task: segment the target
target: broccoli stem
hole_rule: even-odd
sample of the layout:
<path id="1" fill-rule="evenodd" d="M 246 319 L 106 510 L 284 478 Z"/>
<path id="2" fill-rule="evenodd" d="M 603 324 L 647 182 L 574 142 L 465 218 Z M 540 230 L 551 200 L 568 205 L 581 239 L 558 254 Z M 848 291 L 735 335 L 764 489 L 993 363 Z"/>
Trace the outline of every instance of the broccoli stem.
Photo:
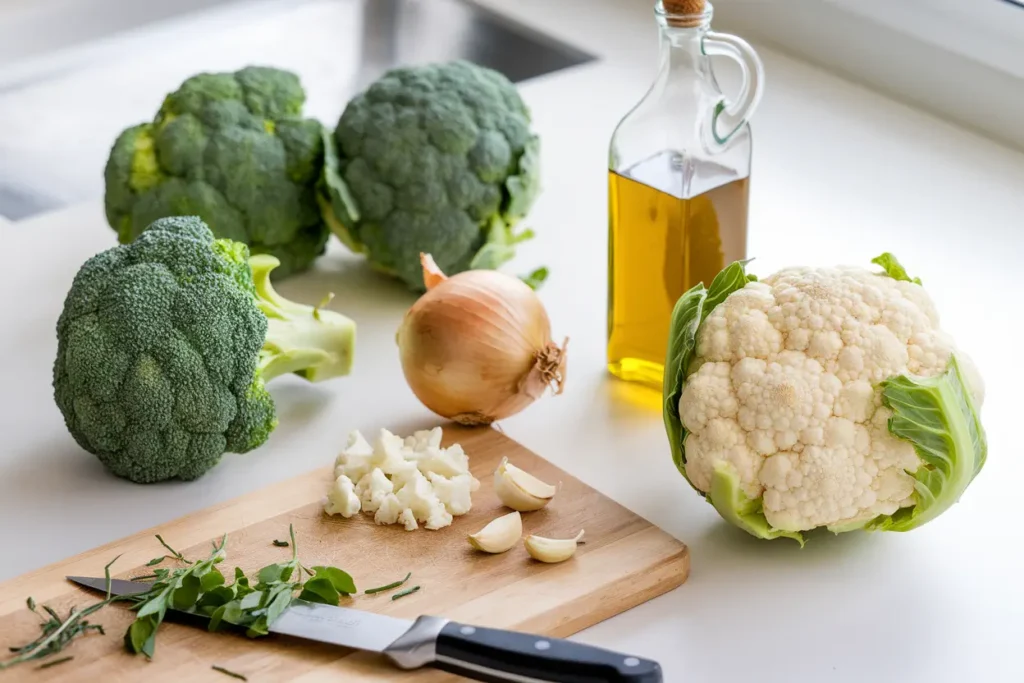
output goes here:
<path id="1" fill-rule="evenodd" d="M 268 319 L 268 331 L 259 357 L 259 373 L 266 382 L 290 372 L 313 383 L 349 374 L 353 360 L 356 326 L 348 317 L 324 308 L 334 295 L 329 295 L 317 306 L 308 306 L 286 299 L 276 292 L 270 281 L 270 272 L 281 263 L 273 256 L 262 254 L 250 257 L 249 262 L 253 275 L 256 304 Z"/>

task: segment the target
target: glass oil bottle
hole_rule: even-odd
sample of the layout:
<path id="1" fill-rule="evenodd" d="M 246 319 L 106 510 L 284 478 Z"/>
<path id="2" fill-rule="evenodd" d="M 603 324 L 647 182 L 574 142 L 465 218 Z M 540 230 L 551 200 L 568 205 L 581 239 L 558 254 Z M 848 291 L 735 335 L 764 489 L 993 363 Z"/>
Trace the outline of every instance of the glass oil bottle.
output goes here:
<path id="1" fill-rule="evenodd" d="M 751 146 L 750 117 L 760 102 L 763 86 L 763 66 L 753 49 L 743 39 L 709 30 L 713 9 L 705 0 L 661 0 L 654 8 L 660 36 L 660 62 L 657 78 L 644 97 L 619 123 L 611 139 L 609 161 L 609 269 L 607 364 L 612 375 L 661 390 L 672 309 L 681 295 L 699 282 L 707 286 L 726 264 L 746 258 Z M 710 56 L 732 57 L 741 67 L 742 83 L 737 99 L 727 102 L 712 71 Z"/>

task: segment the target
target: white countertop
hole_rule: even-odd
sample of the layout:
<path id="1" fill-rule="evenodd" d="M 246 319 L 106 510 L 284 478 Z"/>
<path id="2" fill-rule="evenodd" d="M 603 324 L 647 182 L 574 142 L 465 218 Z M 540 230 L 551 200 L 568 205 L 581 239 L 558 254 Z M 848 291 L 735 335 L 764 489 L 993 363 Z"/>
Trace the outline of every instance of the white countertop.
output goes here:
<path id="1" fill-rule="evenodd" d="M 657 396 L 613 380 L 604 371 L 607 140 L 619 116 L 641 96 L 653 75 L 654 37 L 650 3 L 642 0 L 519 0 L 509 12 L 602 55 L 602 61 L 522 85 L 543 140 L 544 193 L 529 218 L 539 237 L 521 248 L 513 270 L 549 265 L 553 275 L 542 291 L 556 334 L 571 336 L 568 390 L 501 424 L 513 437 L 683 540 L 692 549 L 692 575 L 682 588 L 579 634 L 577 639 L 658 659 L 669 681 L 758 681 L 1024 681 L 1024 661 L 1015 651 L 1024 635 L 1024 537 L 1017 517 L 1024 461 L 1014 437 L 1024 366 L 1014 355 L 1023 336 L 1017 259 L 1024 248 L 1024 156 L 766 49 L 767 95 L 756 117 L 750 252 L 761 275 L 787 264 L 863 263 L 889 249 L 922 278 L 938 304 L 946 326 L 975 359 L 988 384 L 983 417 L 991 444 L 988 465 L 958 505 L 936 521 L 910 534 L 850 534 L 816 539 L 802 550 L 787 541 L 760 542 L 727 525 L 688 486 L 672 465 Z M 68 437 L 52 399 L 49 374 L 55 349 L 54 326 L 67 288 L 82 260 L 113 243 L 97 201 L 1 228 L 5 245 L 2 356 L 8 362 L 0 396 L 0 580 L 330 462 L 349 428 L 410 428 L 435 422 L 404 386 L 393 341 L 394 330 L 411 297 L 395 284 L 379 279 L 335 243 L 313 272 L 280 286 L 284 295 L 312 300 L 327 287 L 339 293 L 332 307 L 354 317 L 359 325 L 355 372 L 347 378 L 317 387 L 289 377 L 271 385 L 282 423 L 265 447 L 245 456 L 231 455 L 199 482 L 142 487 L 113 479 Z"/>

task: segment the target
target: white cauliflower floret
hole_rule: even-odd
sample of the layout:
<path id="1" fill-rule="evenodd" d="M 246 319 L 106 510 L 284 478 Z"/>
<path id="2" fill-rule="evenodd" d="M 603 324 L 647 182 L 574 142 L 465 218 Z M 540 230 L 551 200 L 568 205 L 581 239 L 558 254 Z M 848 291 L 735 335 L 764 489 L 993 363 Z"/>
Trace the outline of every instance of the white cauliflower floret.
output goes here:
<path id="1" fill-rule="evenodd" d="M 825 269 L 789 268 L 732 293 L 710 313 L 697 332 L 696 353 L 678 405 L 679 417 L 687 433 L 684 444 L 686 476 L 698 490 L 709 492 L 717 463 L 731 463 L 740 489 L 750 499 L 762 498 L 763 512 L 770 526 L 785 531 L 802 531 L 821 526 L 841 526 L 873 519 L 915 504 L 913 473 L 922 465 L 913 445 L 892 435 L 886 423 L 892 411 L 882 406 L 880 382 L 898 375 L 934 376 L 945 372 L 955 347 L 950 337 L 938 328 L 938 314 L 926 291 L 918 285 L 855 267 Z M 967 386 L 980 406 L 983 390 L 980 377 L 970 360 L 957 350 Z"/>
<path id="2" fill-rule="evenodd" d="M 900 341 L 893 332 L 883 325 L 856 326 L 842 332 L 844 346 L 837 356 L 835 374 L 843 382 L 861 379 L 876 383 L 906 370 L 908 365 L 909 356 L 906 344 Z"/>
<path id="3" fill-rule="evenodd" d="M 388 494 L 383 500 L 374 520 L 379 524 L 387 524 L 402 523 L 407 530 L 412 531 L 418 528 L 417 522 L 422 522 L 427 529 L 438 529 L 451 524 L 453 516 L 447 512 L 444 505 L 425 476 L 417 470 L 407 482 L 393 493 Z"/>
<path id="4" fill-rule="evenodd" d="M 354 484 L 348 476 L 342 475 L 337 477 L 324 502 L 325 512 L 330 515 L 340 515 L 346 518 L 350 518 L 359 512 L 361 508 L 360 498 L 355 492 Z"/>
<path id="5" fill-rule="evenodd" d="M 463 515 L 471 509 L 472 495 L 481 484 L 469 471 L 469 458 L 458 444 L 443 449 L 441 428 L 419 431 L 404 439 L 385 429 L 380 430 L 375 446 L 371 446 L 357 430 L 350 434 L 346 447 L 336 459 L 336 481 L 324 503 L 327 514 L 344 514 L 347 518 L 359 511 L 373 513 L 377 524 L 401 524 L 409 531 L 416 530 L 421 522 L 427 529 L 437 529 L 450 525 L 454 515 Z"/>
<path id="6" fill-rule="evenodd" d="M 398 523 L 402 523 L 406 531 L 414 531 L 418 529 L 418 524 L 414 514 L 409 508 L 402 510 L 402 511 L 398 518 Z"/>
<path id="7" fill-rule="evenodd" d="M 357 482 L 361 479 L 372 469 L 374 460 L 374 449 L 358 430 L 350 433 L 346 447 L 337 457 L 335 464 L 335 476 L 345 475 L 353 481 Z"/>
<path id="8" fill-rule="evenodd" d="M 868 427 L 845 418 L 833 417 L 826 424 L 822 445 L 806 447 L 801 453 L 781 452 L 773 455 L 765 461 L 760 473 L 760 481 L 766 488 L 763 501 L 765 512 L 776 528 L 795 531 L 826 525 L 843 524 L 884 514 L 893 514 L 901 506 L 909 504 L 915 481 L 904 470 L 916 470 L 916 457 L 912 445 L 892 438 L 887 428 Z"/>
<path id="9" fill-rule="evenodd" d="M 718 461 L 727 461 L 735 466 L 740 478 L 741 486 L 749 497 L 758 497 L 761 493 L 761 487 L 757 480 L 757 474 L 762 458 L 747 446 L 744 432 L 734 420 L 716 419 L 709 422 L 706 429 L 702 430 L 700 434 L 690 433 L 687 437 L 684 445 L 688 456 L 686 466 L 687 477 L 701 490 L 709 490 L 711 483 L 713 464 Z"/>
<path id="10" fill-rule="evenodd" d="M 384 499 L 394 491 L 394 486 L 392 482 L 381 469 L 375 468 L 357 483 L 355 492 L 359 497 L 363 510 L 367 512 L 375 512 L 381 505 Z"/>
<path id="11" fill-rule="evenodd" d="M 417 471 L 417 465 L 412 451 L 407 448 L 403 439 L 382 428 L 378 441 L 377 458 L 377 465 L 397 486 L 401 486 L 411 479 Z"/>
<path id="12" fill-rule="evenodd" d="M 440 448 L 442 440 L 442 430 L 439 426 L 429 430 L 423 430 L 417 431 L 411 436 L 405 438 L 404 445 L 411 451 L 415 453 L 424 451 L 430 448 Z"/>
<path id="13" fill-rule="evenodd" d="M 443 504 L 430 508 L 429 513 L 424 521 L 424 528 L 431 530 L 435 530 L 450 526 L 453 520 L 453 515 L 446 510 Z"/>
<path id="14" fill-rule="evenodd" d="M 389 525 L 397 523 L 405 508 L 394 493 L 389 493 L 382 498 L 374 516 L 375 523 L 379 525 Z"/>
<path id="15" fill-rule="evenodd" d="M 417 470 L 411 479 L 397 491 L 397 497 L 404 507 L 411 509 L 418 520 L 426 520 L 432 508 L 442 504 L 435 493 L 430 483 L 423 474 Z"/>
<path id="16" fill-rule="evenodd" d="M 446 509 L 430 482 L 423 474 L 417 471 L 412 480 L 399 490 L 397 496 L 400 502 L 407 508 L 411 510 L 417 520 L 424 523 L 426 529 L 438 529 L 451 524 L 453 517 Z"/>
<path id="17" fill-rule="evenodd" d="M 833 411 L 836 416 L 847 418 L 855 422 L 866 422 L 873 414 L 881 402 L 880 395 L 869 382 L 862 380 L 854 380 L 843 385 L 836 400 Z"/>
<path id="18" fill-rule="evenodd" d="M 777 354 L 771 362 L 749 358 L 742 359 L 732 367 L 732 381 L 735 394 L 739 401 L 737 420 L 740 426 L 748 435 L 747 442 L 751 448 L 763 455 L 794 448 L 799 444 L 820 443 L 822 428 L 831 414 L 835 400 L 841 389 L 841 383 L 834 375 L 824 372 L 819 362 L 799 352 L 787 350 Z"/>
<path id="19" fill-rule="evenodd" d="M 462 474 L 451 478 L 447 478 L 434 472 L 428 472 L 427 477 L 437 497 L 444 505 L 448 512 L 454 516 L 466 514 L 472 506 L 471 494 L 479 487 L 479 482 L 469 474 Z"/>
<path id="20" fill-rule="evenodd" d="M 724 311 L 721 316 L 707 318 L 698 350 L 701 356 L 710 361 L 722 361 L 737 357 L 745 357 L 765 359 L 770 358 L 782 349 L 783 337 L 774 327 L 762 307 L 770 297 L 767 288 L 756 288 L 757 283 L 752 283 L 750 287 L 755 296 L 749 296 L 747 290 L 740 290 L 744 295 L 738 305 Z M 748 309 L 747 304 L 754 306 Z"/>
<path id="21" fill-rule="evenodd" d="M 702 365 L 696 373 L 689 378 L 684 390 L 690 395 L 679 406 L 686 409 L 680 416 L 685 427 L 692 432 L 702 430 L 710 420 L 718 418 L 730 419 L 735 417 L 739 405 L 731 383 L 732 364 L 725 362 L 709 362 Z"/>
<path id="22" fill-rule="evenodd" d="M 456 444 L 449 448 L 428 447 L 422 454 L 416 465 L 425 475 L 432 472 L 445 477 L 453 477 L 470 472 L 468 458 L 460 446 Z"/>

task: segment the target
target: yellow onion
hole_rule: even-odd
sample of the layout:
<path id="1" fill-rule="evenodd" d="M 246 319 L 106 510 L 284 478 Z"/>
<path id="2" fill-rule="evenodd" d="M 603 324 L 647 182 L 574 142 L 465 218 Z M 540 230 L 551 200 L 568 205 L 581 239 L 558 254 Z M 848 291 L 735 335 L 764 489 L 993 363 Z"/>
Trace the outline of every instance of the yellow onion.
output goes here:
<path id="1" fill-rule="evenodd" d="M 427 253 L 421 256 L 427 291 L 406 313 L 397 335 L 403 372 L 412 391 L 427 408 L 441 416 L 463 424 L 487 424 L 518 413 L 544 394 L 550 386 L 557 395 L 562 392 L 566 375 L 566 339 L 560 347 L 551 340 L 549 319 L 542 303 L 533 290 L 516 277 L 491 270 L 472 270 L 446 278 Z"/>

